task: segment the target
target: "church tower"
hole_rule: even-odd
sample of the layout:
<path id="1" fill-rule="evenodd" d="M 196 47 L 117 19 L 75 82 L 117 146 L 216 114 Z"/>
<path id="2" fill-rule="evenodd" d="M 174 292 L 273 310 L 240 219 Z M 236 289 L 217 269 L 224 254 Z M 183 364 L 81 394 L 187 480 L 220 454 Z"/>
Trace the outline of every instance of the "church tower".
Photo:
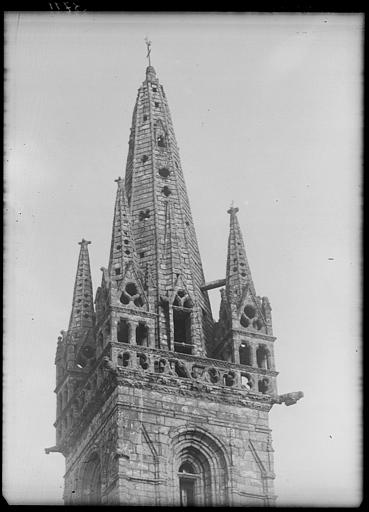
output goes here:
<path id="1" fill-rule="evenodd" d="M 125 179 L 118 178 L 113 220 L 110 256 L 93 304 L 88 242 L 81 240 L 69 327 L 58 339 L 56 359 L 56 393 L 57 397 L 56 446 L 45 450 L 63 453 L 66 460 L 64 504 L 143 505 L 269 506 L 275 504 L 272 440 L 267 416 L 273 404 L 285 402 L 287 406 L 297 401 L 303 393 L 277 394 L 271 309 L 268 299 L 256 294 L 235 207 L 230 207 L 230 227 L 225 277 L 210 283 L 205 282 L 192 216 L 167 99 L 153 67 L 149 65 L 138 93 L 132 119 Z M 221 286 L 220 320 L 214 324 L 207 290 Z"/>

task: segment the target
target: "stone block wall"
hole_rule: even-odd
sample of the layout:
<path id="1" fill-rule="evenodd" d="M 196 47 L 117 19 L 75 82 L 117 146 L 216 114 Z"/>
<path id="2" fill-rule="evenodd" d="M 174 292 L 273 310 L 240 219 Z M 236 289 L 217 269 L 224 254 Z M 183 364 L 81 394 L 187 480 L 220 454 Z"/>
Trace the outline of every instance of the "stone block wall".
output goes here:
<path id="1" fill-rule="evenodd" d="M 119 386 L 118 424 L 119 436 L 125 454 L 119 460 L 119 488 L 121 504 L 152 505 L 180 505 L 179 468 L 185 453 L 193 448 L 210 459 L 210 485 L 206 495 L 199 498 L 202 505 L 268 505 L 274 502 L 273 480 L 274 476 L 270 432 L 267 412 L 223 403 L 205 400 L 195 394 L 191 398 L 187 395 L 168 393 L 159 390 L 150 390 L 133 387 Z"/>
<path id="2" fill-rule="evenodd" d="M 163 386 L 137 387 L 133 381 L 127 385 L 119 385 L 85 430 L 76 448 L 67 459 L 68 472 L 65 476 L 65 504 L 90 503 L 96 487 L 101 486 L 101 496 L 97 497 L 104 504 L 139 505 L 180 505 L 180 465 L 188 459 L 198 460 L 201 470 L 197 476 L 202 490 L 197 497 L 197 503 L 204 505 L 269 505 L 274 503 L 273 481 L 274 477 L 270 430 L 268 424 L 268 411 L 224 403 L 221 399 L 206 400 L 201 392 L 196 392 L 181 394 Z"/>

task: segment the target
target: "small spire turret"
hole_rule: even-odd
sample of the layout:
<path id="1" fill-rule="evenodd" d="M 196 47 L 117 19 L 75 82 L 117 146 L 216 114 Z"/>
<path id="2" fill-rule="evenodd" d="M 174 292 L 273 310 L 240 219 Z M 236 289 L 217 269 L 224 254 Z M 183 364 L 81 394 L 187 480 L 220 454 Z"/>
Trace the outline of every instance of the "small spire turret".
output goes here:
<path id="1" fill-rule="evenodd" d="M 228 249 L 226 273 L 226 293 L 228 297 L 236 295 L 240 298 L 246 283 L 254 295 L 256 294 L 247 258 L 243 239 L 237 216 L 239 208 L 233 206 L 233 202 L 228 212 L 230 215 L 230 229 L 228 243 Z"/>
<path id="2" fill-rule="evenodd" d="M 137 256 L 134 241 L 132 234 L 131 219 L 123 178 L 119 177 L 115 181 L 117 184 L 117 190 L 114 214 L 111 245 L 110 256 L 108 270 L 111 281 L 116 281 L 121 279 L 125 268 L 129 262 L 133 262 L 135 267 L 137 267 Z"/>
<path id="3" fill-rule="evenodd" d="M 88 247 L 91 242 L 84 239 L 83 238 L 79 244 L 81 246 L 79 256 L 75 281 L 73 297 L 72 308 L 69 325 L 69 333 L 88 330 L 94 326 L 94 315 L 93 292 Z"/>

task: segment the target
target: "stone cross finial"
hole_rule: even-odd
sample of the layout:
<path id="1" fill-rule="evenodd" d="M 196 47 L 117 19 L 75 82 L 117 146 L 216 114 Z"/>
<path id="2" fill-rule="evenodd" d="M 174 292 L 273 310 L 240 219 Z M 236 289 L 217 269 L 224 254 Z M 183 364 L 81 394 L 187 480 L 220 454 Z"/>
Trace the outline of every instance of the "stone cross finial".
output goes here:
<path id="1" fill-rule="evenodd" d="M 83 237 L 81 241 L 82 242 L 78 242 L 79 245 L 84 246 L 88 246 L 86 245 L 91 244 L 91 241 L 86 241 Z"/>
<path id="2" fill-rule="evenodd" d="M 234 201 L 232 200 L 231 206 L 229 210 L 227 210 L 227 214 L 228 213 L 232 215 L 232 214 L 236 214 L 239 210 L 239 208 L 238 207 L 234 207 Z"/>
<path id="3" fill-rule="evenodd" d="M 151 61 L 150 57 L 151 49 L 151 44 L 152 44 L 150 40 L 149 41 L 147 37 L 145 37 L 145 41 L 147 48 L 148 51 L 146 57 L 148 58 L 149 66 L 151 66 Z"/>
<path id="4" fill-rule="evenodd" d="M 114 180 L 118 185 L 118 188 L 120 188 L 122 183 L 123 183 L 123 179 L 119 176 L 118 178 Z"/>

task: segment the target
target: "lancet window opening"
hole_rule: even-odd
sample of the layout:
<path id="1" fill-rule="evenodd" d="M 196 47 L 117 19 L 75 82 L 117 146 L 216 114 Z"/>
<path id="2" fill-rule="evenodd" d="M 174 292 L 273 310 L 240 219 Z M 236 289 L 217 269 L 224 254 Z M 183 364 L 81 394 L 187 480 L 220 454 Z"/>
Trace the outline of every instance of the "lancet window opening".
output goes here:
<path id="1" fill-rule="evenodd" d="M 239 358 L 240 364 L 245 365 L 252 366 L 251 348 L 249 344 L 244 342 L 240 344 L 239 351 Z"/>
<path id="2" fill-rule="evenodd" d="M 180 502 L 180 506 L 191 506 L 196 505 L 196 501 L 198 501 L 199 495 L 202 490 L 201 479 L 201 475 L 190 461 L 185 461 L 180 467 L 178 473 L 179 480 Z"/>
<path id="3" fill-rule="evenodd" d="M 257 349 L 256 351 L 256 355 L 257 365 L 259 368 L 270 369 L 271 369 L 271 361 L 270 352 L 264 345 L 260 345 Z"/>
<path id="4" fill-rule="evenodd" d="M 268 378 L 263 378 L 259 380 L 258 385 L 258 391 L 264 394 L 268 393 L 270 388 L 270 382 Z"/>
<path id="5" fill-rule="evenodd" d="M 120 318 L 120 319 L 117 326 L 117 341 L 120 343 L 129 343 L 129 326 L 128 321 L 124 318 Z"/>
<path id="6" fill-rule="evenodd" d="M 156 143 L 159 149 L 163 149 L 167 147 L 167 135 L 163 124 L 161 120 L 159 119 L 155 124 L 155 137 Z M 159 106 L 159 104 L 155 104 L 155 106 Z"/>
<path id="7" fill-rule="evenodd" d="M 148 328 L 146 324 L 140 321 L 136 329 L 136 344 L 140 346 L 149 346 L 149 337 L 148 339 L 149 333 Z"/>
<path id="8" fill-rule="evenodd" d="M 179 504 L 182 506 L 198 506 L 211 505 L 212 499 L 212 479 L 210 465 L 205 455 L 196 449 L 188 448 L 183 455 L 183 461 L 180 466 L 177 474 L 178 478 Z"/>
<path id="9" fill-rule="evenodd" d="M 192 336 L 191 331 L 193 303 L 188 294 L 182 290 L 178 290 L 173 302 L 172 308 L 173 318 L 173 329 L 174 351 L 181 353 L 192 354 Z"/>

